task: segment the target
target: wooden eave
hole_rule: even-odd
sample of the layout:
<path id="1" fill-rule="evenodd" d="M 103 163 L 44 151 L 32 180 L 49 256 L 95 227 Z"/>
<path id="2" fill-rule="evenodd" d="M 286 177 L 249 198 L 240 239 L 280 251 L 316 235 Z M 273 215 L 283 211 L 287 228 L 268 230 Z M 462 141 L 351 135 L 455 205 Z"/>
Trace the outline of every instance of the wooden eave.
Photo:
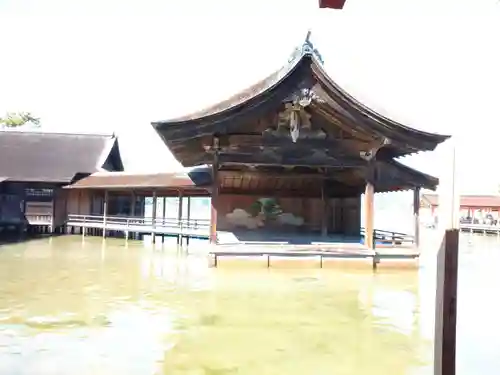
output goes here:
<path id="1" fill-rule="evenodd" d="M 212 135 L 237 133 L 242 125 L 254 122 L 280 108 L 285 100 L 300 87 L 310 87 L 319 94 L 319 100 L 313 100 L 312 108 L 321 109 L 323 114 L 335 118 L 346 126 L 375 140 L 389 139 L 391 143 L 383 148 L 386 157 L 397 157 L 417 152 L 434 150 L 437 145 L 450 137 L 448 136 L 424 132 L 402 125 L 379 114 L 363 105 L 339 87 L 326 73 L 321 65 L 311 52 L 304 52 L 286 66 L 262 81 L 225 101 L 193 114 L 172 120 L 153 122 L 152 125 L 173 153 L 184 166 L 188 166 L 194 157 L 178 154 L 176 149 L 179 145 Z"/>
<path id="2" fill-rule="evenodd" d="M 397 191 L 402 191 L 417 188 L 415 187 L 431 190 L 435 190 L 439 184 L 439 179 L 407 166 L 395 160 L 378 161 L 378 182 L 376 187 L 376 191 L 384 192 Z"/>
<path id="3" fill-rule="evenodd" d="M 324 182 L 326 195 L 332 197 L 349 197 L 359 196 L 365 189 L 367 168 L 364 166 L 345 168 L 340 167 L 332 171 L 324 168 L 322 173 L 312 168 L 302 168 L 302 171 L 309 170 L 309 172 L 297 172 L 301 168 L 274 167 L 267 167 L 263 169 L 256 167 L 249 169 L 241 166 L 237 169 L 230 170 L 226 169 L 219 171 L 221 194 L 257 194 L 273 196 L 317 197 L 321 196 L 321 187 Z M 383 192 L 404 191 L 418 187 L 431 190 L 435 190 L 439 182 L 437 178 L 428 175 L 406 166 L 396 161 L 376 161 L 377 174 L 375 186 L 376 192 Z"/>

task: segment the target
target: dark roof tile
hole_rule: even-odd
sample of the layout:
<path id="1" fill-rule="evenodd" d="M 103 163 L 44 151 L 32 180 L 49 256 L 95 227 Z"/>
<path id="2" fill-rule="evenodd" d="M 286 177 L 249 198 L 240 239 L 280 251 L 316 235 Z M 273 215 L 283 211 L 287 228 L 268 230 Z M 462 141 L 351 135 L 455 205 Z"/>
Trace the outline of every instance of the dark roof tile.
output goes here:
<path id="1" fill-rule="evenodd" d="M 77 173 L 90 174 L 100 170 L 117 142 L 116 137 L 112 135 L 78 134 L 36 132 L 9 131 L 0 131 L 0 175 L 9 180 L 18 181 L 31 181 L 70 182 Z"/>

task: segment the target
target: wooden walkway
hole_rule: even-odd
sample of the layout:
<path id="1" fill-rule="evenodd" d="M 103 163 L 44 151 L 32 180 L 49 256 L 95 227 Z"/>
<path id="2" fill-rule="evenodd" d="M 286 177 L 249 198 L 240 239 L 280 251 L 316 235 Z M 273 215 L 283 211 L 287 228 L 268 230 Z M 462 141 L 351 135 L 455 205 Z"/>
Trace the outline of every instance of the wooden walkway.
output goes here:
<path id="1" fill-rule="evenodd" d="M 105 231 L 116 231 L 123 232 L 128 239 L 129 233 L 149 234 L 186 237 L 204 239 L 209 239 L 210 220 L 195 220 L 197 219 L 182 220 L 163 218 L 156 219 L 114 216 L 90 215 L 69 215 L 66 223 L 67 227 L 73 227 L 82 228 L 82 233 L 84 236 L 87 229 L 98 229 L 103 231 L 105 237 Z"/>
<path id="2" fill-rule="evenodd" d="M 461 223 L 460 226 L 460 231 L 473 233 L 492 234 L 500 235 L 500 226 L 493 225 L 479 224 L 469 224 Z"/>
<path id="3" fill-rule="evenodd" d="M 340 238 L 329 238 L 324 241 L 302 244 L 266 242 L 219 244 L 208 251 L 214 266 L 218 265 L 221 259 L 240 259 L 249 258 L 265 260 L 268 266 L 273 262 L 294 259 L 310 259 L 314 258 L 321 268 L 328 260 L 339 259 L 368 261 L 375 267 L 381 261 L 407 261 L 418 260 L 420 254 L 413 244 L 413 237 L 402 233 L 383 231 L 376 231 L 376 250 L 367 249 L 363 242 L 345 242 Z M 91 229 L 104 236 L 111 231 L 123 232 L 127 240 L 132 233 L 146 234 L 154 236 L 174 236 L 180 239 L 185 238 L 209 239 L 210 220 L 189 220 L 140 218 L 115 216 L 89 215 L 69 215 L 66 225 L 68 227 L 80 228 L 83 236 Z"/>

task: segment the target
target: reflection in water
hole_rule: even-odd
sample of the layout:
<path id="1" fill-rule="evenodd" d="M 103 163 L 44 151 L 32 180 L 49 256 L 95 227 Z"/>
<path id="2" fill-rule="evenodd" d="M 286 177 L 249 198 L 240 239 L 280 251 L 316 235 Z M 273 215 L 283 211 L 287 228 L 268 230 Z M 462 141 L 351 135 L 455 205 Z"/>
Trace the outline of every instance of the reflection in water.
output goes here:
<path id="1" fill-rule="evenodd" d="M 187 256 L 168 243 L 163 246 L 113 239 L 87 238 L 83 244 L 80 237 L 62 237 L 0 247 L 0 374 L 209 374 L 396 374 L 431 374 L 434 276 L 432 267 L 426 265 L 420 271 L 386 272 L 344 272 L 329 270 L 229 270 L 208 268 L 206 258 L 197 250 Z M 473 277 L 484 264 L 468 249 L 461 259 L 472 265 L 459 276 L 471 281 L 468 287 L 460 286 L 460 300 L 472 299 L 477 307 L 481 301 L 477 294 L 467 292 L 488 285 Z M 479 334 L 459 321 L 460 328 L 480 340 L 494 340 L 498 348 L 499 341 L 489 329 Z M 462 302 L 459 306 L 459 319 L 474 319 Z M 464 354 L 463 368 L 475 363 L 475 357 Z M 485 311 L 486 319 L 493 318 L 495 311 Z M 499 254 L 484 250 L 492 258 Z"/>

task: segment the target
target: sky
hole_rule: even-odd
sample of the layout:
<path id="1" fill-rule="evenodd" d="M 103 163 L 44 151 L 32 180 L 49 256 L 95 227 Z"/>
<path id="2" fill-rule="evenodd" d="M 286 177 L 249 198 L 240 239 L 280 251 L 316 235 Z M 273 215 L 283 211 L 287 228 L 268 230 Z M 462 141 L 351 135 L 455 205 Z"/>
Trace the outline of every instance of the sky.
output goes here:
<path id="1" fill-rule="evenodd" d="M 128 170 L 135 171 L 161 171 L 177 169 L 178 164 L 152 129 L 150 122 L 182 115 L 219 101 L 252 84 L 284 65 L 295 47 L 302 44 L 308 30 L 312 29 L 312 40 L 323 56 L 327 72 L 338 84 L 363 103 L 392 119 L 418 129 L 453 135 L 453 141 L 432 153 L 419 154 L 402 161 L 438 177 L 450 167 L 449 154 L 452 146 L 457 150 L 457 180 L 461 191 L 468 193 L 496 193 L 500 182 L 500 172 L 497 167 L 500 128 L 498 122 L 497 102 L 500 97 L 500 1 L 490 0 L 348 0 L 343 10 L 318 9 L 318 0 L 134 0 L 0 0 L 0 115 L 6 111 L 29 111 L 40 117 L 44 131 L 117 133 Z"/>

